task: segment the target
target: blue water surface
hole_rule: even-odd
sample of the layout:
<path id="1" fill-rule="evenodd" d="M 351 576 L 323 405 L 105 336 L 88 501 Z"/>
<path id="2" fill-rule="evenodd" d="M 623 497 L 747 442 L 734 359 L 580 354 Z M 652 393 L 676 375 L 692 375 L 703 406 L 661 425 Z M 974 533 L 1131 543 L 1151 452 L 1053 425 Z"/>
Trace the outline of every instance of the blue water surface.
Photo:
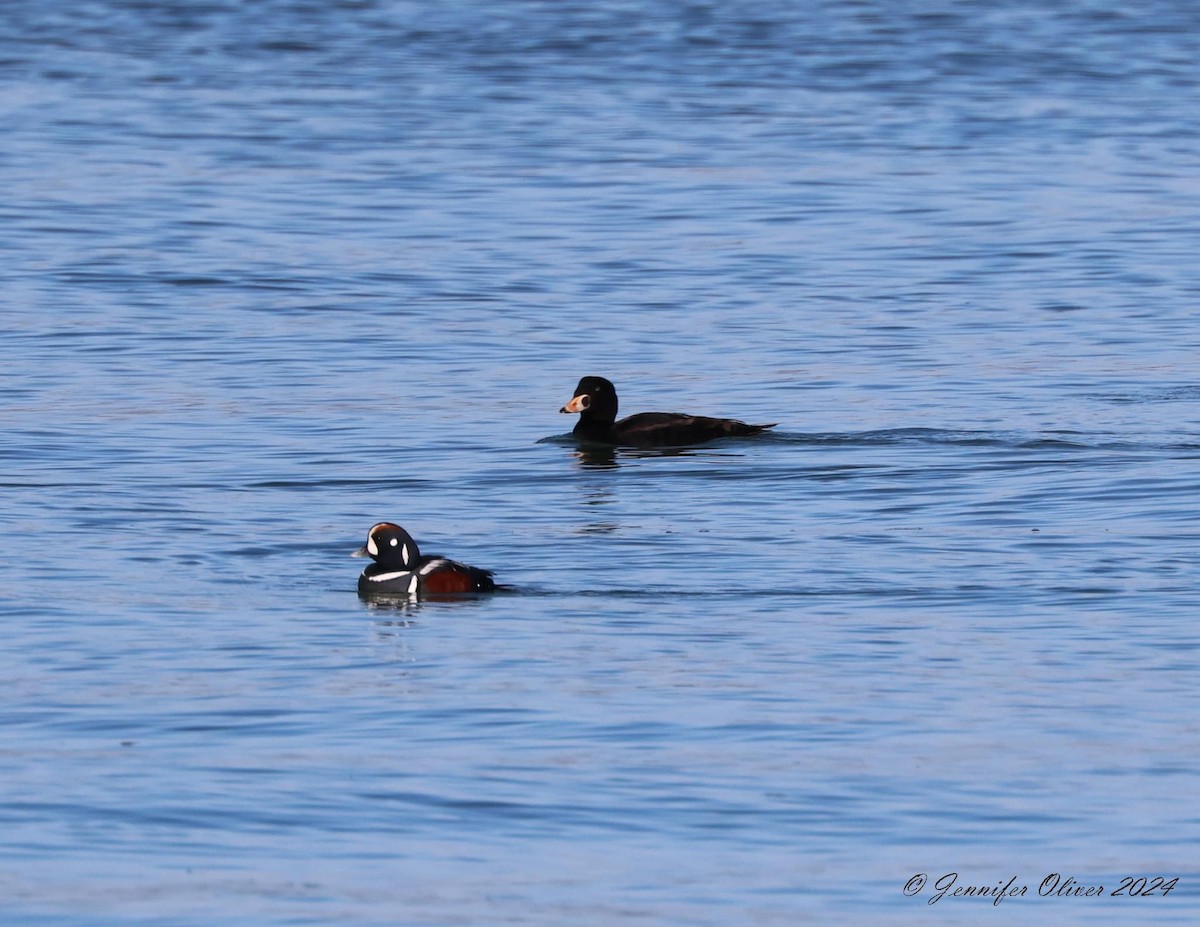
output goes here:
<path id="1" fill-rule="evenodd" d="M 1194 924 L 1200 916 L 1200 630 L 1200 324 L 1200 13 L 1192 3 L 987 3 L 535 2 L 11 0 L 0 14 L 0 236 L 3 362 L 0 366 L 0 915 L 27 925 L 749 925 Z M 771 435 L 667 453 L 581 451 L 559 409 L 584 373 L 615 380 L 626 412 L 675 409 L 780 423 Z M 456 601 L 362 602 L 350 553 L 383 518 L 403 523 L 425 548 L 493 569 L 510 591 Z M 933 896 L 948 873 L 963 887 L 1028 886 L 1025 897 Z M 1103 895 L 1039 898 L 1038 885 L 1055 872 Z M 1147 877 L 1145 897 L 1112 896 L 1124 877 Z"/>

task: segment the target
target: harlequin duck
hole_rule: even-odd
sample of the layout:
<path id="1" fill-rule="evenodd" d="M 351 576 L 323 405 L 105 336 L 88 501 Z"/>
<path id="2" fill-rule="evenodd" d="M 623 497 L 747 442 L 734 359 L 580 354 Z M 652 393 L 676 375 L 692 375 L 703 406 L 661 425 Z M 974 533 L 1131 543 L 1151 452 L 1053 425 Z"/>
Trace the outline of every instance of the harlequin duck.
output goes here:
<path id="1" fill-rule="evenodd" d="M 400 526 L 386 522 L 371 526 L 365 546 L 352 554 L 357 557 L 371 557 L 375 562 L 365 568 L 358 581 L 358 592 L 363 593 L 380 593 L 390 595 L 410 595 L 461 593 L 491 591 L 496 588 L 491 572 L 435 555 L 422 555 L 412 537 Z"/>
<path id="2" fill-rule="evenodd" d="M 653 412 L 636 414 L 617 421 L 618 399 L 613 383 L 603 377 L 587 376 L 580 380 L 573 397 L 559 412 L 580 413 L 580 418 L 573 430 L 574 436 L 582 441 L 645 448 L 686 446 L 725 437 L 754 436 L 772 427 L 777 423 L 754 425 L 735 420 L 674 413 Z"/>

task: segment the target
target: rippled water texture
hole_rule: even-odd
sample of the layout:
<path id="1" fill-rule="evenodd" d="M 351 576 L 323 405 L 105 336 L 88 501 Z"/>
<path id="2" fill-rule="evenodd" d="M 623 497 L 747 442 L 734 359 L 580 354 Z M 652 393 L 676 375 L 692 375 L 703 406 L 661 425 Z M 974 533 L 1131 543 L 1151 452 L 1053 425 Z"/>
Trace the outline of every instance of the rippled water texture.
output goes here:
<path id="1" fill-rule="evenodd" d="M 858 3 L 106 2 L 7 2 L 0 13 L 0 235 L 3 362 L 0 366 L 0 675 L 0 921 L 25 925 L 748 925 L 1193 924 L 1200 918 L 1197 591 L 1200 299 L 1200 16 L 1193 3 Z M 614 379 L 626 413 L 671 408 L 780 424 L 772 435 L 670 453 L 580 451 L 558 411 L 583 373 Z M 511 591 L 462 601 L 363 603 L 350 553 L 383 518 L 403 523 L 426 548 L 493 569 Z M 965 885 L 1028 884 L 1025 898 L 933 897 L 935 880 L 955 871 Z M 1123 876 L 1179 878 L 1168 896 L 1111 897 Z M 1048 873 L 1106 889 L 1103 897 L 1037 898 Z"/>

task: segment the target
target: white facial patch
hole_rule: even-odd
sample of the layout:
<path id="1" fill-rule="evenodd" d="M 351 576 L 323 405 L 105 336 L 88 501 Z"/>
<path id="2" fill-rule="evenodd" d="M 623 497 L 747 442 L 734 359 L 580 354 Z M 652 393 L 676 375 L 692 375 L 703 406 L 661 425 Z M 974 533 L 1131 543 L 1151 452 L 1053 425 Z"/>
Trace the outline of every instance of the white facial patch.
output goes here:
<path id="1" fill-rule="evenodd" d="M 406 566 L 409 564 L 410 558 L 409 546 L 405 544 L 402 549 L 402 563 Z"/>
<path id="2" fill-rule="evenodd" d="M 378 556 L 379 551 L 373 534 L 369 534 L 366 548 L 369 555 L 374 558 Z"/>

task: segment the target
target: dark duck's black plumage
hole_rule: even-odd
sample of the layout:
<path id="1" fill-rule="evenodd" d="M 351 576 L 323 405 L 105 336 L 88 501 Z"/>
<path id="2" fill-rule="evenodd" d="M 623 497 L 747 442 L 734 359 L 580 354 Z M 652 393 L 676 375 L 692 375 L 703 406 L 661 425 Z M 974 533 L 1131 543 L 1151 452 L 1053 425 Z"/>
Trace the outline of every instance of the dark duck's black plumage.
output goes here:
<path id="1" fill-rule="evenodd" d="M 366 544 L 353 556 L 370 557 L 374 560 L 358 578 L 358 591 L 364 594 L 402 595 L 413 596 L 430 594 L 434 595 L 491 591 L 497 589 L 491 571 L 471 566 L 436 555 L 422 555 L 412 537 L 401 527 L 392 523 L 379 523 L 370 528 Z"/>
<path id="2" fill-rule="evenodd" d="M 613 383 L 603 377 L 587 376 L 580 380 L 573 397 L 560 411 L 566 413 L 579 413 L 580 417 L 573 430 L 575 437 L 583 441 L 643 448 L 688 446 L 720 438 L 752 436 L 771 428 L 776 424 L 748 424 L 737 420 L 675 413 L 653 412 L 636 414 L 617 421 L 618 399 Z"/>

